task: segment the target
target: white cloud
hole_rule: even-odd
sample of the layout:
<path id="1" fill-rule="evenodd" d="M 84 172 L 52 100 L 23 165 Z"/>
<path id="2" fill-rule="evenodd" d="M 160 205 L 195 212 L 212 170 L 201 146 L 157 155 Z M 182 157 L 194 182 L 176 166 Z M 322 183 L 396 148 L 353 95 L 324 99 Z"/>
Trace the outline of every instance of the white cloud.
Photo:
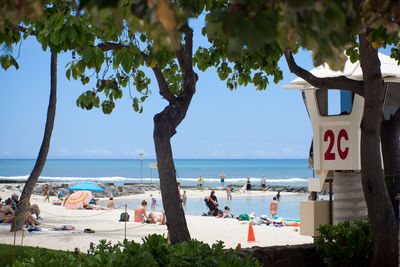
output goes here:
<path id="1" fill-rule="evenodd" d="M 60 152 L 62 155 L 71 155 L 71 152 L 69 150 L 65 149 L 61 149 Z"/>
<path id="2" fill-rule="evenodd" d="M 1 155 L 5 155 L 8 156 L 13 154 L 7 151 L 5 151 L 1 153 Z"/>
<path id="3" fill-rule="evenodd" d="M 211 157 L 225 157 L 227 156 L 225 152 L 220 151 L 216 149 L 214 149 L 210 154 Z"/>
<path id="4" fill-rule="evenodd" d="M 91 149 L 84 149 L 82 153 L 80 154 L 83 154 L 87 156 L 112 156 L 112 152 L 101 147 L 97 148 Z"/>
<path id="5" fill-rule="evenodd" d="M 307 156 L 303 153 L 299 151 L 295 150 L 291 148 L 290 148 L 287 147 L 282 150 L 282 155 L 285 157 L 305 157 Z"/>

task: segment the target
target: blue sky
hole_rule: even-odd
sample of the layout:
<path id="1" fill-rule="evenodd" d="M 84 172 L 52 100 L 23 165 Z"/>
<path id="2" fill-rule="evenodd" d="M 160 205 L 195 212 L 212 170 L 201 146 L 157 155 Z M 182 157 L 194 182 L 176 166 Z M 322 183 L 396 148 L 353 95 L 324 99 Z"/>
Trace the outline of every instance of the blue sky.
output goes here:
<path id="1" fill-rule="evenodd" d="M 214 69 L 210 69 L 206 72 L 196 71 L 199 76 L 197 89 L 185 119 L 177 129 L 177 134 L 171 139 L 174 158 L 307 158 L 312 135 L 312 129 L 299 91 L 281 89 L 282 85 L 287 84 L 296 77 L 289 72 L 285 61 L 281 59 L 280 66 L 284 74 L 284 80 L 277 84 L 270 83 L 266 91 L 256 91 L 254 86 L 242 87 L 232 92 L 228 89 L 224 81 L 220 81 Z M 65 77 L 65 66 L 71 59 L 71 52 L 58 55 L 58 93 L 56 117 L 48 158 L 58 159 L 69 158 L 116 158 L 139 159 L 139 153 L 143 152 L 145 158 L 156 158 L 152 135 L 153 131 L 153 116 L 164 108 L 167 102 L 160 97 L 156 81 L 151 72 L 147 71 L 152 80 L 151 88 L 152 94 L 144 104 L 144 113 L 138 114 L 132 109 L 129 93 L 125 89 L 123 99 L 118 101 L 112 114 L 106 116 L 99 108 L 88 111 L 78 108 L 74 102 L 82 92 L 91 89 L 91 85 L 82 86 L 80 82 L 69 80 Z M 36 158 L 42 141 L 50 89 L 50 51 L 44 52 L 34 38 L 30 37 L 22 43 L 18 60 L 20 69 L 0 70 L 2 101 L 0 107 L 2 131 L 0 131 L 0 159 Z M 297 63 L 307 69 L 313 69 L 310 52 L 301 51 L 296 57 Z M 195 45 L 208 45 L 201 35 L 200 26 L 195 24 Z M 18 54 L 18 48 L 13 53 Z"/>

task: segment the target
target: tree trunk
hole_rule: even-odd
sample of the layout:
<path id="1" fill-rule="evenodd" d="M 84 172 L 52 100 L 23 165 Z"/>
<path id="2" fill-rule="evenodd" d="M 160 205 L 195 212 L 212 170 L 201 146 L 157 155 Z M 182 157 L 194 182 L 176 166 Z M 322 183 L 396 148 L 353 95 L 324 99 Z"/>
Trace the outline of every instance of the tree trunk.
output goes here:
<path id="1" fill-rule="evenodd" d="M 56 109 L 57 78 L 57 54 L 51 53 L 51 87 L 49 103 L 47 114 L 47 118 L 45 128 L 44 136 L 38 156 L 34 167 L 28 179 L 25 184 L 24 188 L 20 197 L 18 205 L 15 214 L 17 217 L 17 221 L 16 225 L 12 223 L 11 231 L 14 231 L 14 226 L 18 231 L 23 229 L 24 224 L 24 220 L 26 209 L 28 204 L 34 188 L 39 178 L 45 164 L 50 145 L 50 142 L 54 124 Z"/>
<path id="2" fill-rule="evenodd" d="M 155 145 L 160 182 L 160 186 L 164 209 L 166 214 L 168 230 L 172 244 L 190 240 L 190 235 L 188 230 L 184 213 L 177 187 L 176 174 L 170 141 L 171 137 L 176 133 L 176 128 L 184 118 L 192 98 L 195 92 L 195 85 L 197 80 L 195 72 L 191 71 L 191 73 L 186 72 L 184 76 L 184 90 L 176 102 L 167 106 L 163 111 L 154 117 L 154 131 L 153 136 Z"/>
<path id="3" fill-rule="evenodd" d="M 384 85 L 380 69 L 380 63 L 377 50 L 373 49 L 366 38 L 366 34 L 359 34 L 360 44 L 360 62 L 363 73 L 365 105 L 361 127 L 361 161 L 363 190 L 366 201 L 373 234 L 374 246 L 374 252 L 372 262 L 372 266 L 397 266 L 397 236 L 394 235 L 397 231 L 394 213 L 385 182 L 382 169 L 380 153 L 380 133 L 382 117 L 382 106 L 384 94 Z"/>

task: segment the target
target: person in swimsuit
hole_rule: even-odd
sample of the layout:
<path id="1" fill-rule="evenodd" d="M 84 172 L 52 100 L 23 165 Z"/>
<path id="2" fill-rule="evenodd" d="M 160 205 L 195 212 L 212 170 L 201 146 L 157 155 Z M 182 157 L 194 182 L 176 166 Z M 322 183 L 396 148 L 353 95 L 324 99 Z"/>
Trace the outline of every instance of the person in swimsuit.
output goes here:
<path id="1" fill-rule="evenodd" d="M 44 201 L 45 203 L 47 199 L 48 202 L 50 202 L 50 198 L 49 200 L 50 194 L 50 188 L 48 184 L 46 184 L 43 190 L 43 194 L 45 198 Z"/>
<path id="2" fill-rule="evenodd" d="M 246 188 L 247 190 L 251 190 L 251 183 L 250 178 L 247 178 Z"/>
<path id="3" fill-rule="evenodd" d="M 4 223 L 6 224 L 11 223 L 13 222 L 15 217 L 14 215 L 14 211 L 12 208 L 12 204 L 13 202 L 11 198 L 9 198 L 6 200 L 6 204 L 0 208 L 0 223 Z M 32 215 L 31 213 L 27 212 L 25 218 L 25 222 L 32 222 L 38 225 L 40 224 Z"/>
<path id="4" fill-rule="evenodd" d="M 221 186 L 224 187 L 224 183 L 225 175 L 223 171 L 220 175 L 220 178 Z"/>
<path id="5" fill-rule="evenodd" d="M 278 204 L 277 199 L 276 197 L 273 197 L 273 200 L 270 204 L 270 213 L 272 217 L 272 218 L 276 215 L 277 215 Z"/>
<path id="6" fill-rule="evenodd" d="M 145 222 L 150 224 L 154 224 L 159 223 L 161 225 L 165 225 L 166 223 L 165 217 L 165 213 L 163 212 L 162 216 L 157 216 L 157 217 L 151 212 L 150 212 Z"/>
<path id="7" fill-rule="evenodd" d="M 226 189 L 227 197 L 227 201 L 232 201 L 231 187 L 229 184 Z"/>
<path id="8" fill-rule="evenodd" d="M 115 207 L 116 209 L 115 204 L 113 200 L 113 196 L 111 195 L 110 195 L 108 205 L 107 203 L 107 208 L 111 209 L 115 209 Z"/>
<path id="9" fill-rule="evenodd" d="M 146 217 L 146 213 L 147 201 L 145 200 L 144 199 L 141 203 L 141 205 L 135 208 L 134 213 L 134 222 L 143 222 L 143 217 Z"/>
<path id="10" fill-rule="evenodd" d="M 203 191 L 204 178 L 200 175 L 198 179 L 198 184 L 200 188 L 200 191 Z"/>
<path id="11" fill-rule="evenodd" d="M 263 192 L 265 192 L 266 188 L 266 181 L 264 176 L 262 176 L 261 181 L 261 187 Z"/>

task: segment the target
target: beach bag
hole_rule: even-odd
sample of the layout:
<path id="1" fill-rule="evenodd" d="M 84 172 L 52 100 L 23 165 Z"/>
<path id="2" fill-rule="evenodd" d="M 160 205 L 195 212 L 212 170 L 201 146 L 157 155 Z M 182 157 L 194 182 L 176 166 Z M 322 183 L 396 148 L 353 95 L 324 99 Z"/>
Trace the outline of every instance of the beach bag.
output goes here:
<path id="1" fill-rule="evenodd" d="M 121 213 L 119 222 L 120 221 L 121 222 L 122 220 L 122 222 L 126 221 L 130 221 L 129 220 L 130 217 L 128 213 L 122 212 L 124 213 Z"/>

